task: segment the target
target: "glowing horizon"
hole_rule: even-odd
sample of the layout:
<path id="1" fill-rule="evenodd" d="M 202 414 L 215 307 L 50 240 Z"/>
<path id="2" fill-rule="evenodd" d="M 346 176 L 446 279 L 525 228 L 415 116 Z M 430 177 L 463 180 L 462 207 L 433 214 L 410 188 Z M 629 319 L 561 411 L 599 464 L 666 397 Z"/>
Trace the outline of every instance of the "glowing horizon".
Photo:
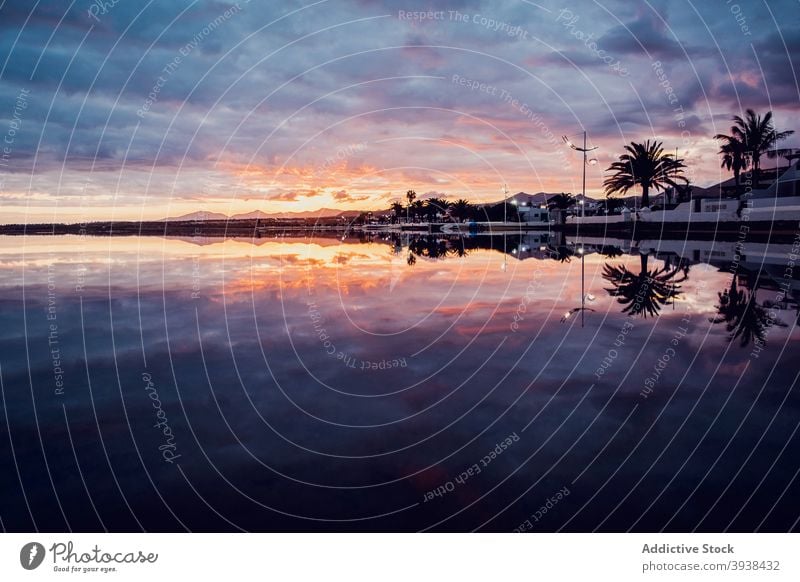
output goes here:
<path id="1" fill-rule="evenodd" d="M 601 198 L 603 172 L 630 141 L 661 140 L 667 152 L 679 151 L 694 185 L 707 187 L 732 177 L 721 166 L 715 134 L 728 132 L 732 117 L 750 107 L 761 113 L 773 110 L 777 129 L 791 129 L 800 103 L 791 56 L 800 41 L 800 26 L 769 21 L 769 11 L 750 9 L 746 34 L 733 14 L 709 5 L 694 8 L 702 18 L 689 17 L 665 1 L 635 7 L 618 0 L 603 9 L 597 6 L 567 9 L 553 3 L 518 5 L 477 0 L 446 2 L 440 19 L 416 17 L 420 2 L 349 1 L 288 12 L 278 6 L 203 1 L 188 8 L 167 1 L 141 11 L 116 3 L 99 15 L 45 1 L 32 10 L 3 5 L 0 24 L 16 42 L 4 49 L 6 65 L 0 71 L 1 119 L 0 222 L 79 222 L 95 220 L 153 220 L 201 211 L 231 215 L 260 210 L 268 214 L 320 210 L 383 210 L 413 188 L 421 199 L 433 195 L 479 203 L 500 200 L 503 182 L 511 192 L 579 192 L 583 161 L 559 139 L 586 130 L 599 163 L 587 171 L 587 195 Z M 498 28 L 463 15 L 491 15 Z M 800 146 L 798 134 L 780 146 Z M 158 24 L 175 17 L 170 28 Z"/>

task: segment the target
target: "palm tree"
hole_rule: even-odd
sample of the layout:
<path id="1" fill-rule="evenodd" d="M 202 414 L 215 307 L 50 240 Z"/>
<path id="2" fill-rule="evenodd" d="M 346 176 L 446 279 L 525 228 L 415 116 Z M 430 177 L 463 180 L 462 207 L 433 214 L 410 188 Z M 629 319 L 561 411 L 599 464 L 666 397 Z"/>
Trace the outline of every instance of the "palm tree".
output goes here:
<path id="1" fill-rule="evenodd" d="M 407 220 L 408 222 L 409 215 L 409 211 L 413 202 L 416 198 L 416 192 L 413 190 L 408 190 L 406 194 L 406 197 L 408 201 L 408 205 L 406 211 L 407 216 Z"/>
<path id="2" fill-rule="evenodd" d="M 770 317 L 768 310 L 756 301 L 756 290 L 754 285 L 752 289 L 739 289 L 736 283 L 736 274 L 734 274 L 729 288 L 718 294 L 719 303 L 716 307 L 717 316 L 709 319 L 713 324 L 726 323 L 726 331 L 730 334 L 728 338 L 731 342 L 739 338 L 740 347 L 746 347 L 755 340 L 762 344 L 765 342 L 768 329 L 774 325 L 787 328 L 786 324 Z"/>
<path id="3" fill-rule="evenodd" d="M 731 129 L 732 135 L 744 144 L 752 163 L 753 175 L 753 189 L 759 189 L 761 168 L 760 163 L 761 157 L 764 153 L 770 158 L 775 158 L 786 153 L 786 150 L 780 150 L 776 148 L 777 143 L 793 134 L 792 130 L 780 132 L 775 131 L 772 120 L 772 112 L 768 111 L 763 117 L 751 109 L 747 109 L 745 117 L 737 116 L 732 117 L 735 124 Z"/>
<path id="4" fill-rule="evenodd" d="M 612 213 L 617 209 L 625 206 L 625 202 L 622 199 L 608 198 L 600 203 L 607 213 Z"/>
<path id="5" fill-rule="evenodd" d="M 605 290 L 613 297 L 617 297 L 617 302 L 625 306 L 622 312 L 632 316 L 639 315 L 645 318 L 658 315 L 662 306 L 666 305 L 680 296 L 681 283 L 687 279 L 686 273 L 679 277 L 682 270 L 680 267 L 670 267 L 666 266 L 650 271 L 647 266 L 649 255 L 640 253 L 641 267 L 638 274 L 632 272 L 624 265 L 612 266 L 606 263 L 602 276 L 614 287 Z"/>
<path id="6" fill-rule="evenodd" d="M 460 199 L 455 202 L 451 204 L 451 214 L 455 217 L 460 221 L 464 220 L 470 216 L 472 212 L 472 208 L 470 203 L 464 199 Z"/>
<path id="7" fill-rule="evenodd" d="M 404 208 L 402 204 L 399 202 L 395 202 L 391 204 L 391 209 L 394 213 L 396 219 L 399 219 L 402 214 Z"/>
<path id="8" fill-rule="evenodd" d="M 415 200 L 411 205 L 412 213 L 416 219 L 424 215 L 425 211 L 425 203 L 421 200 Z"/>
<path id="9" fill-rule="evenodd" d="M 437 214 L 445 214 L 448 210 L 450 206 L 450 202 L 443 198 L 434 197 L 427 200 L 426 203 L 426 211 L 430 221 L 435 218 Z"/>
<path id="10" fill-rule="evenodd" d="M 576 203 L 576 199 L 570 194 L 561 193 L 553 196 L 549 199 L 547 204 L 549 208 L 553 208 L 561 210 L 565 210 L 570 207 Z"/>
<path id="11" fill-rule="evenodd" d="M 552 211 L 558 211 L 553 213 L 553 216 L 556 222 L 562 224 L 565 222 L 565 211 L 576 203 L 576 198 L 571 195 L 572 194 L 561 193 L 549 198 L 547 202 L 548 208 Z"/>
<path id="12" fill-rule="evenodd" d="M 722 157 L 721 167 L 733 172 L 735 181 L 736 191 L 739 194 L 740 186 L 740 175 L 742 170 L 746 170 L 750 162 L 747 145 L 742 140 L 735 136 L 735 128 L 732 126 L 731 131 L 732 135 L 716 134 L 713 139 L 723 142 L 720 146 L 719 153 Z"/>
<path id="13" fill-rule="evenodd" d="M 682 160 L 664 152 L 661 142 L 651 142 L 647 140 L 644 144 L 632 142 L 624 148 L 628 153 L 619 156 L 619 161 L 613 162 L 607 170 L 615 173 L 604 180 L 604 187 L 607 196 L 617 193 L 625 194 L 631 189 L 638 186 L 642 188 L 642 207 L 649 207 L 649 193 L 651 189 L 658 191 L 662 190 L 669 186 L 678 188 L 680 184 L 687 184 L 688 180 L 683 175 L 683 169 L 686 167 Z"/>

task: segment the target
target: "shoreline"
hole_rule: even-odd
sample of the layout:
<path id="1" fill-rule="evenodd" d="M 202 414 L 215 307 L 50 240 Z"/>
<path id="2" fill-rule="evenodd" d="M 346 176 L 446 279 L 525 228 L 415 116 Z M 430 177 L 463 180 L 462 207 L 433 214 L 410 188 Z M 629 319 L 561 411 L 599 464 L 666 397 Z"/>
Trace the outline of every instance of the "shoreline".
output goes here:
<path id="1" fill-rule="evenodd" d="M 525 233 L 546 232 L 628 239 L 672 239 L 681 238 L 735 240 L 744 231 L 748 239 L 763 239 L 773 243 L 793 239 L 800 231 L 800 223 L 795 221 L 753 222 L 707 222 L 697 223 L 677 222 L 651 223 L 640 221 L 631 223 L 534 225 L 524 223 L 484 224 L 479 232 L 469 232 L 468 225 L 459 224 L 457 229 L 443 232 L 440 227 L 451 223 L 442 223 L 399 225 L 372 225 L 329 223 L 301 223 L 265 224 L 256 220 L 239 220 L 233 221 L 177 222 L 141 222 L 123 221 L 74 224 L 30 224 L 0 225 L 0 236 L 51 236 L 64 235 L 93 236 L 232 237 L 260 238 L 285 233 L 314 233 L 318 234 L 349 233 L 362 235 L 395 234 L 422 236 L 498 236 Z"/>

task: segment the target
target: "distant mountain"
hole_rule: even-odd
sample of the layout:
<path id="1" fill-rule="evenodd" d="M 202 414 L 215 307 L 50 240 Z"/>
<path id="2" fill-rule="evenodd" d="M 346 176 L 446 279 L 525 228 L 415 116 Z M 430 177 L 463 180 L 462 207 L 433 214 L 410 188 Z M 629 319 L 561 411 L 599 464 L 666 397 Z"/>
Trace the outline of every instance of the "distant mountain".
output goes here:
<path id="1" fill-rule="evenodd" d="M 228 220 L 228 218 L 225 214 L 205 211 L 198 211 L 177 217 L 163 218 L 161 222 L 175 222 L 198 221 Z"/>
<path id="2" fill-rule="evenodd" d="M 362 211 L 343 211 L 338 209 L 323 208 L 311 211 L 290 212 L 268 213 L 258 210 L 251 212 L 232 216 L 230 220 L 277 219 L 300 219 L 317 218 L 350 217 L 358 216 Z"/>
<path id="3" fill-rule="evenodd" d="M 272 218 L 276 216 L 268 214 L 260 210 L 257 210 L 246 213 L 243 213 L 232 215 L 229 220 L 248 220 L 263 219 Z"/>
<path id="4" fill-rule="evenodd" d="M 344 211 L 336 209 L 326 208 L 312 211 L 290 212 L 267 213 L 261 210 L 257 210 L 245 213 L 236 214 L 229 217 L 223 213 L 204 211 L 198 211 L 176 217 L 163 218 L 160 222 L 182 222 L 226 220 L 265 220 L 288 219 L 330 218 L 337 217 L 352 218 L 360 215 L 362 211 Z"/>

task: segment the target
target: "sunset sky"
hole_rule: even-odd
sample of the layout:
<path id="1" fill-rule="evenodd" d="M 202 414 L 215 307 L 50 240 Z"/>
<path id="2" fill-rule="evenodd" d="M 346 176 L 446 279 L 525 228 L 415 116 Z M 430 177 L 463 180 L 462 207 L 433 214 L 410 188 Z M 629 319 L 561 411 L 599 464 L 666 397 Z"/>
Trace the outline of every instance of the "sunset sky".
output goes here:
<path id="1" fill-rule="evenodd" d="M 800 54 L 800 13 L 797 2 L 688 2 L 669 0 L 584 2 L 463 0 L 446 2 L 343 0 L 269 2 L 78 0 L 65 12 L 68 3 L 52 1 L 0 3 L 0 222 L 156 219 L 204 209 L 224 213 L 301 211 L 321 208 L 384 209 L 412 187 L 422 197 L 435 194 L 474 201 L 499 200 L 503 182 L 511 192 L 580 191 L 581 161 L 559 138 L 587 130 L 600 164 L 587 169 L 588 194 L 601 196 L 602 172 L 628 141 L 656 138 L 688 160 L 692 182 L 704 187 L 730 177 L 720 166 L 713 134 L 728 132 L 731 116 L 749 108 L 774 111 L 777 129 L 799 129 L 800 88 L 792 59 Z M 800 147 L 797 135 L 782 145 Z"/>

